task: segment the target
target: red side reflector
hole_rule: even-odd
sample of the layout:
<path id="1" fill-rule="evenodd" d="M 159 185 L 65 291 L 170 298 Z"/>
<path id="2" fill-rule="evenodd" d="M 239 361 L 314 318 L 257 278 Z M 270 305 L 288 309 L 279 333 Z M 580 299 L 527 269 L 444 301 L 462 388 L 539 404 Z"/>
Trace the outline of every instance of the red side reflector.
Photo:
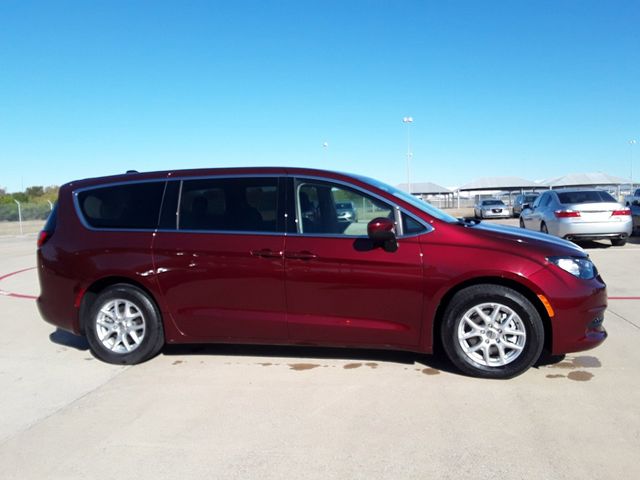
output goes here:
<path id="1" fill-rule="evenodd" d="M 42 230 L 41 232 L 40 230 L 37 240 L 37 247 L 40 248 L 51 236 L 50 232 L 48 232 L 44 230 Z"/>
<path id="2" fill-rule="evenodd" d="M 554 215 L 558 218 L 569 218 L 580 217 L 581 215 L 579 211 L 565 210 L 555 210 Z"/>
<path id="3" fill-rule="evenodd" d="M 611 215 L 614 216 L 624 216 L 631 215 L 631 210 L 628 208 L 624 208 L 626 209 L 622 209 L 613 211 Z"/>

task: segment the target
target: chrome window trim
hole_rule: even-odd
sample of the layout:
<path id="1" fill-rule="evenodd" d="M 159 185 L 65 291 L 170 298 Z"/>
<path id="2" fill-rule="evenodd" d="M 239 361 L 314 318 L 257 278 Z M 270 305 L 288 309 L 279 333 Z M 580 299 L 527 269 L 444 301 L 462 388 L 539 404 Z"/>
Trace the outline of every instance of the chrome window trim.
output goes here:
<path id="1" fill-rule="evenodd" d="M 216 230 L 180 230 L 178 221 L 175 229 L 143 228 L 113 228 L 93 227 L 87 221 L 79 205 L 78 194 L 90 190 L 132 184 L 158 182 L 168 183 L 174 181 L 181 181 L 176 214 L 179 216 L 180 201 L 182 192 L 182 182 L 190 180 L 248 178 L 292 178 L 294 182 L 294 195 L 296 228 L 298 228 L 298 214 L 299 204 L 295 190 L 296 186 L 295 181 L 298 179 L 313 180 L 342 185 L 391 205 L 396 212 L 396 222 L 400 233 L 397 238 L 406 239 L 428 234 L 434 231 L 435 227 L 421 218 L 417 217 L 388 199 L 369 190 L 349 182 L 337 179 L 315 175 L 302 175 L 286 173 L 251 174 L 250 173 L 217 175 L 213 174 L 192 176 L 175 175 L 171 172 L 165 176 L 156 178 L 138 179 L 129 179 L 104 183 L 77 188 L 72 190 L 73 203 L 78 219 L 87 230 L 98 232 L 123 232 L 198 233 L 221 234 L 260 235 L 289 236 L 301 236 L 308 237 L 353 239 L 369 238 L 365 235 L 351 235 L 296 233 L 278 232 L 246 231 Z M 406 215 L 425 227 L 425 231 L 406 235 L 402 231 L 402 215 Z"/>

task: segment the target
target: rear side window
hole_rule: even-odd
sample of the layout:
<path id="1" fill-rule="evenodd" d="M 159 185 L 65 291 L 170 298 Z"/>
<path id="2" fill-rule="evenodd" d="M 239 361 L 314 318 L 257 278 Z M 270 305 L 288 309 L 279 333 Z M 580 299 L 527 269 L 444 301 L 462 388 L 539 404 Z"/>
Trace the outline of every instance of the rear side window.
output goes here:
<path id="1" fill-rule="evenodd" d="M 133 229 L 153 229 L 157 227 L 160 208 L 165 182 L 154 182 L 134 183 L 94 188 L 77 193 L 78 203 L 82 216 L 91 227 L 98 228 Z"/>
<path id="2" fill-rule="evenodd" d="M 558 194 L 559 199 L 562 204 L 596 203 L 605 202 L 617 202 L 608 192 L 602 191 L 576 191 L 574 192 L 564 192 Z"/>
<path id="3" fill-rule="evenodd" d="M 181 193 L 178 220 L 178 229 L 183 230 L 270 232 L 278 232 L 277 218 L 278 204 L 278 178 L 253 178 L 209 179 L 187 180 L 183 181 Z"/>

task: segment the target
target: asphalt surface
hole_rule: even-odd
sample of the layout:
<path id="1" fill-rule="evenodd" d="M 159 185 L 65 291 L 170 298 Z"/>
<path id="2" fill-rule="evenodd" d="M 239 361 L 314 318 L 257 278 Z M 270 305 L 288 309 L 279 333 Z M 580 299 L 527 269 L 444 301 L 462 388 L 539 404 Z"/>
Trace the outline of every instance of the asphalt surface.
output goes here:
<path id="1" fill-rule="evenodd" d="M 0 238 L 0 467 L 1 479 L 173 479 L 177 478 L 230 479 L 397 479 L 510 478 L 597 479 L 640 478 L 640 348 L 640 279 L 636 276 L 640 258 L 640 240 L 637 236 L 623 248 L 610 247 L 605 241 L 585 245 L 608 284 L 611 299 L 605 323 L 611 337 L 599 348 L 542 364 L 510 381 L 479 380 L 459 375 L 442 358 L 391 352 L 264 347 L 220 346 L 170 347 L 152 361 L 131 368 L 103 364 L 91 355 L 84 340 L 59 331 L 40 319 L 33 298 L 38 292 L 34 250 L 35 236 Z"/>

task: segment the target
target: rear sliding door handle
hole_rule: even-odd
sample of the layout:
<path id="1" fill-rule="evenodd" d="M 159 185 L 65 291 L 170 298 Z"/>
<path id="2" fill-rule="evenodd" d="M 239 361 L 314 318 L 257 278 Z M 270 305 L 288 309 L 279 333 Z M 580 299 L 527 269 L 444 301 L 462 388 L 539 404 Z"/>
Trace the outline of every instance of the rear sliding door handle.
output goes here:
<path id="1" fill-rule="evenodd" d="M 250 252 L 252 256 L 267 258 L 282 258 L 284 252 L 280 251 L 275 251 L 268 249 L 262 249 L 260 250 L 251 250 Z"/>
<path id="2" fill-rule="evenodd" d="M 311 252 L 307 251 L 301 251 L 299 252 L 285 252 L 285 258 L 292 259 L 309 260 L 316 259 L 317 255 Z"/>

